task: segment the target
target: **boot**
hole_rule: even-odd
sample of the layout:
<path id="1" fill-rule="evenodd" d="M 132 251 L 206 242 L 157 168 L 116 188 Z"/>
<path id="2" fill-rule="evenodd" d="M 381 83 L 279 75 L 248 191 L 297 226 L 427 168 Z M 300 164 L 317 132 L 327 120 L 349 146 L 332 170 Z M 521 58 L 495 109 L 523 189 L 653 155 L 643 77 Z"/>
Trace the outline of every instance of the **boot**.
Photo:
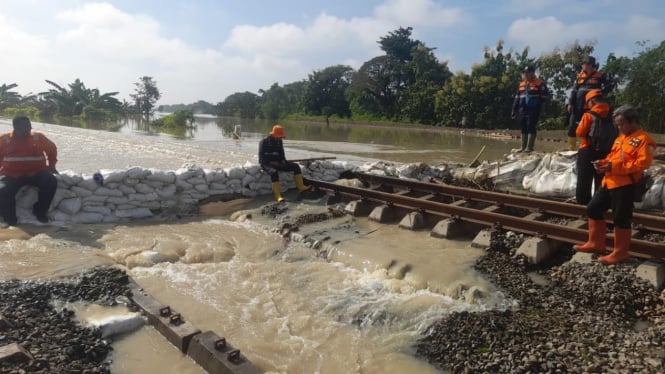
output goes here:
<path id="1" fill-rule="evenodd" d="M 521 134 L 521 148 L 519 149 L 514 149 L 511 151 L 516 152 L 523 152 L 526 150 L 527 146 L 527 134 Z"/>
<path id="2" fill-rule="evenodd" d="M 277 202 L 281 202 L 285 200 L 284 199 L 281 194 L 280 183 L 281 182 L 273 182 L 272 184 L 272 188 L 275 198 Z"/>
<path id="3" fill-rule="evenodd" d="M 577 138 L 575 137 L 568 137 L 568 150 L 573 151 L 577 150 Z"/>
<path id="4" fill-rule="evenodd" d="M 605 243 L 607 225 L 605 220 L 596 220 L 588 219 L 588 226 L 589 238 L 587 242 L 583 244 L 579 245 L 574 245 L 573 248 L 577 251 L 591 253 L 601 253 L 605 251 L 606 247 L 606 241 Z"/>
<path id="5" fill-rule="evenodd" d="M 632 230 L 630 229 L 623 229 L 614 227 L 614 248 L 612 253 L 606 256 L 600 256 L 599 261 L 608 265 L 613 265 L 625 260 L 629 258 L 630 256 L 628 252 L 630 246 Z"/>
<path id="6" fill-rule="evenodd" d="M 536 138 L 536 134 L 528 134 L 527 143 L 527 144 L 526 148 L 524 152 L 533 152 L 534 150 L 534 145 Z"/>
<path id="7" fill-rule="evenodd" d="M 294 175 L 294 178 L 296 186 L 300 193 L 308 190 L 312 187 L 311 186 L 307 186 L 304 184 L 303 177 L 301 174 L 298 174 Z"/>

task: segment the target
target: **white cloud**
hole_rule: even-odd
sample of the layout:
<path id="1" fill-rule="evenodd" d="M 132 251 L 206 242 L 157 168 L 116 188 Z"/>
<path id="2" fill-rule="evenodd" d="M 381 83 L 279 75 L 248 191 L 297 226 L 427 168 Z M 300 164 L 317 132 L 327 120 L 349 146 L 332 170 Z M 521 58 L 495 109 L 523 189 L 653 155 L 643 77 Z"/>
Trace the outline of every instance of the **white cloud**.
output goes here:
<path id="1" fill-rule="evenodd" d="M 432 0 L 389 0 L 377 7 L 375 11 L 376 18 L 405 26 L 407 25 L 415 27 L 452 27 L 458 25 L 462 18 L 462 11 L 457 8 L 445 8 L 440 6 Z"/>
<path id="2" fill-rule="evenodd" d="M 563 47 L 577 40 L 582 43 L 597 40 L 599 23 L 590 22 L 586 23 L 580 23 L 568 25 L 551 16 L 537 19 L 531 18 L 521 18 L 513 22 L 508 29 L 507 37 L 511 40 L 523 43 L 523 46 L 529 46 L 531 51 L 537 55 L 544 51 L 550 51 L 556 47 Z"/>

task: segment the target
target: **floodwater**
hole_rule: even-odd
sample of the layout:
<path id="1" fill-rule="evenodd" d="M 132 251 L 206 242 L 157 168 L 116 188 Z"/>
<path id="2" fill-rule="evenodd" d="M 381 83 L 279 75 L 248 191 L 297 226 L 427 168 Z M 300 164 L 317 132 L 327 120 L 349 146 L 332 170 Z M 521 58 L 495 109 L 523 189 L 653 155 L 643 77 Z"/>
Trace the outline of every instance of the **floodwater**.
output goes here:
<path id="1" fill-rule="evenodd" d="M 302 227 L 301 233 L 319 238 L 323 245 L 316 251 L 297 241 L 285 241 L 276 231 L 276 222 L 260 214 L 260 207 L 271 202 L 271 195 L 219 204 L 199 217 L 131 222 L 115 224 L 28 226 L 0 230 L 0 279 L 21 278 L 47 278 L 75 273 L 93 266 L 113 264 L 124 267 L 135 280 L 160 302 L 170 307 L 203 331 L 211 330 L 224 337 L 263 371 L 281 373 L 438 373 L 436 369 L 414 356 L 413 344 L 431 323 L 453 311 L 475 311 L 505 306 L 510 302 L 471 267 L 483 250 L 470 247 L 470 242 L 431 238 L 426 231 L 416 232 L 399 229 L 396 224 L 377 224 L 364 218 L 342 217 Z M 255 163 L 258 141 L 271 127 L 266 123 L 242 123 L 240 140 L 232 137 L 235 121 L 202 118 L 196 130 L 185 136 L 174 137 L 146 132 L 129 124 L 112 132 L 45 124 L 33 124 L 34 129 L 45 133 L 60 147 L 58 168 L 88 175 L 99 169 L 122 169 L 134 166 L 172 171 L 188 163 L 212 169 Z M 370 128 L 352 129 L 314 125 L 298 127 L 287 123 L 286 156 L 292 159 L 326 156 L 357 162 L 380 159 L 396 162 L 468 163 L 485 145 L 489 156 L 517 146 L 516 142 L 452 134 Z M 179 352 L 149 326 L 114 341 L 113 373 L 199 373 L 203 370 Z M 320 202 L 288 202 L 290 216 L 324 212 L 328 209 Z M 239 209 L 253 214 L 251 220 L 235 221 Z M 0 120 L 0 132 L 10 131 L 9 122 Z"/>

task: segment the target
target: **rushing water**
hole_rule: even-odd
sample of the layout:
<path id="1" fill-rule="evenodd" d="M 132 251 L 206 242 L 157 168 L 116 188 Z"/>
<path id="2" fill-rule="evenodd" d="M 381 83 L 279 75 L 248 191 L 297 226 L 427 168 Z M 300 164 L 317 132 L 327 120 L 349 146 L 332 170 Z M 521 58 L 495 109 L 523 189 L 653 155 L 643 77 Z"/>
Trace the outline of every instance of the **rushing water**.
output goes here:
<path id="1" fill-rule="evenodd" d="M 213 330 L 239 349 L 254 363 L 266 371 L 284 373 L 434 373 L 438 371 L 413 355 L 413 343 L 433 321 L 452 311 L 487 309 L 509 302 L 472 268 L 473 260 L 483 252 L 470 246 L 470 242 L 431 238 L 427 232 L 412 232 L 390 225 L 373 223 L 363 218 L 343 217 L 303 227 L 303 234 L 320 235 L 326 257 L 299 242 L 286 242 L 274 229 L 275 223 L 257 210 L 272 200 L 270 195 L 258 199 L 217 204 L 207 215 L 193 218 L 116 224 L 31 226 L 0 230 L 0 278 L 46 278 L 74 273 L 93 266 L 115 264 L 125 267 L 130 275 L 163 304 L 169 305 L 203 331 Z M 59 169 L 88 174 L 100 169 L 122 169 L 132 166 L 172 170 L 189 163 L 211 169 L 256 162 L 257 141 L 270 130 L 270 123 L 241 123 L 240 140 L 232 137 L 235 121 L 201 118 L 195 131 L 179 139 L 146 131 L 128 124 L 112 132 L 34 123 L 35 130 L 43 132 L 59 145 Z M 485 144 L 492 154 L 515 147 L 515 142 L 468 137 L 458 134 L 313 125 L 303 126 L 287 124 L 286 154 L 289 159 L 326 156 L 357 162 L 374 158 L 402 162 L 469 162 Z M 113 343 L 114 373 L 199 373 L 203 371 L 175 349 L 148 326 Z M 289 203 L 290 215 L 325 212 L 327 208 L 318 202 Z M 252 212 L 253 220 L 240 222 L 229 219 L 240 208 Z M 0 120 L 0 131 L 10 131 L 8 122 Z"/>

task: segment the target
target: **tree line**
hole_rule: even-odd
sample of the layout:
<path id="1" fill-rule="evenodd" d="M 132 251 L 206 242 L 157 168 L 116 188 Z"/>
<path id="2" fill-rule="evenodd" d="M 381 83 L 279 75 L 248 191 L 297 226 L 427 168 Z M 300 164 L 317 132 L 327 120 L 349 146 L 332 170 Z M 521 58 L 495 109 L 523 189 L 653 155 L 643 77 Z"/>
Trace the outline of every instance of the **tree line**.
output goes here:
<path id="1" fill-rule="evenodd" d="M 0 85 L 0 113 L 8 117 L 23 115 L 44 121 L 55 120 L 62 118 L 79 120 L 89 122 L 105 122 L 114 121 L 125 116 L 134 115 L 149 121 L 151 116 L 154 112 L 155 104 L 162 95 L 152 77 L 142 76 L 135 84 L 135 91 L 130 96 L 133 102 L 121 101 L 116 98 L 118 92 L 101 93 L 97 88 L 91 89 L 86 87 L 84 83 L 78 79 L 65 87 L 46 79 L 46 82 L 51 88 L 43 92 L 23 96 L 13 91 L 18 85 L 14 83 Z"/>
<path id="2" fill-rule="evenodd" d="M 510 127 L 513 123 L 510 117 L 512 101 L 525 66 L 536 65 L 538 76 L 546 82 L 553 98 L 544 105 L 541 128 L 564 128 L 567 95 L 581 69 L 581 63 L 586 56 L 593 55 L 595 42 L 574 43 L 563 48 L 558 47 L 536 58 L 529 55 L 528 46 L 520 51 L 506 50 L 501 39 L 493 48 L 485 47 L 482 61 L 473 65 L 468 73 L 463 71 L 452 73 L 445 62 L 438 61 L 432 49 L 422 41 L 412 38 L 412 27 L 400 27 L 377 40 L 383 54 L 364 62 L 358 71 L 347 65 L 336 65 L 313 71 L 304 79 L 282 85 L 276 83 L 255 93 L 246 91 L 234 93 L 215 105 L 202 101 L 191 104 L 161 106 L 157 109 L 164 111 L 184 110 L 200 113 L 247 118 L 279 119 L 304 117 L 369 122 L 383 121 L 424 125 L 490 129 Z M 16 84 L 0 86 L 0 110 L 4 113 L 22 111 L 44 119 L 55 116 L 75 116 L 88 120 L 107 119 L 122 115 L 138 115 L 148 120 L 155 109 L 154 104 L 161 96 L 154 80 L 148 76 L 139 78 L 131 102 L 120 102 L 115 98 L 116 92 L 102 94 L 98 89 L 88 89 L 78 79 L 65 88 L 47 80 L 52 87 L 49 91 L 23 97 L 11 91 Z M 642 124 L 649 131 L 665 133 L 665 89 L 665 40 L 654 46 L 647 41 L 640 41 L 642 51 L 632 58 L 608 54 L 600 68 L 613 82 L 614 88 L 607 98 L 612 106 L 629 102 L 641 108 Z"/>
<path id="3" fill-rule="evenodd" d="M 595 41 L 581 44 L 577 41 L 564 48 L 557 48 L 536 58 L 530 56 L 528 47 L 521 51 L 505 50 L 503 41 L 499 40 L 494 48 L 485 47 L 482 62 L 472 65 L 470 73 L 462 72 L 452 73 L 445 62 L 438 61 L 433 52 L 425 43 L 412 38 L 412 27 L 402 27 L 380 38 L 378 42 L 384 54 L 373 58 L 363 64 L 357 71 L 349 66 L 337 65 L 314 71 L 306 79 L 281 86 L 276 83 L 258 93 L 242 92 L 232 94 L 216 106 L 218 115 L 254 118 L 280 119 L 304 115 L 325 118 L 349 119 L 355 121 L 384 121 L 428 125 L 485 129 L 506 128 L 512 126 L 511 105 L 524 68 L 528 65 L 536 65 L 539 78 L 547 82 L 552 98 L 543 107 L 541 128 L 564 128 L 566 122 L 565 103 L 586 56 L 593 55 Z M 634 57 L 618 57 L 610 53 L 601 66 L 601 71 L 607 74 L 614 87 L 607 98 L 612 106 L 629 102 L 641 108 L 643 126 L 648 130 L 661 133 L 665 132 L 663 119 L 665 114 L 665 40 L 656 46 L 649 46 L 647 41 L 637 42 L 644 49 Z"/>

